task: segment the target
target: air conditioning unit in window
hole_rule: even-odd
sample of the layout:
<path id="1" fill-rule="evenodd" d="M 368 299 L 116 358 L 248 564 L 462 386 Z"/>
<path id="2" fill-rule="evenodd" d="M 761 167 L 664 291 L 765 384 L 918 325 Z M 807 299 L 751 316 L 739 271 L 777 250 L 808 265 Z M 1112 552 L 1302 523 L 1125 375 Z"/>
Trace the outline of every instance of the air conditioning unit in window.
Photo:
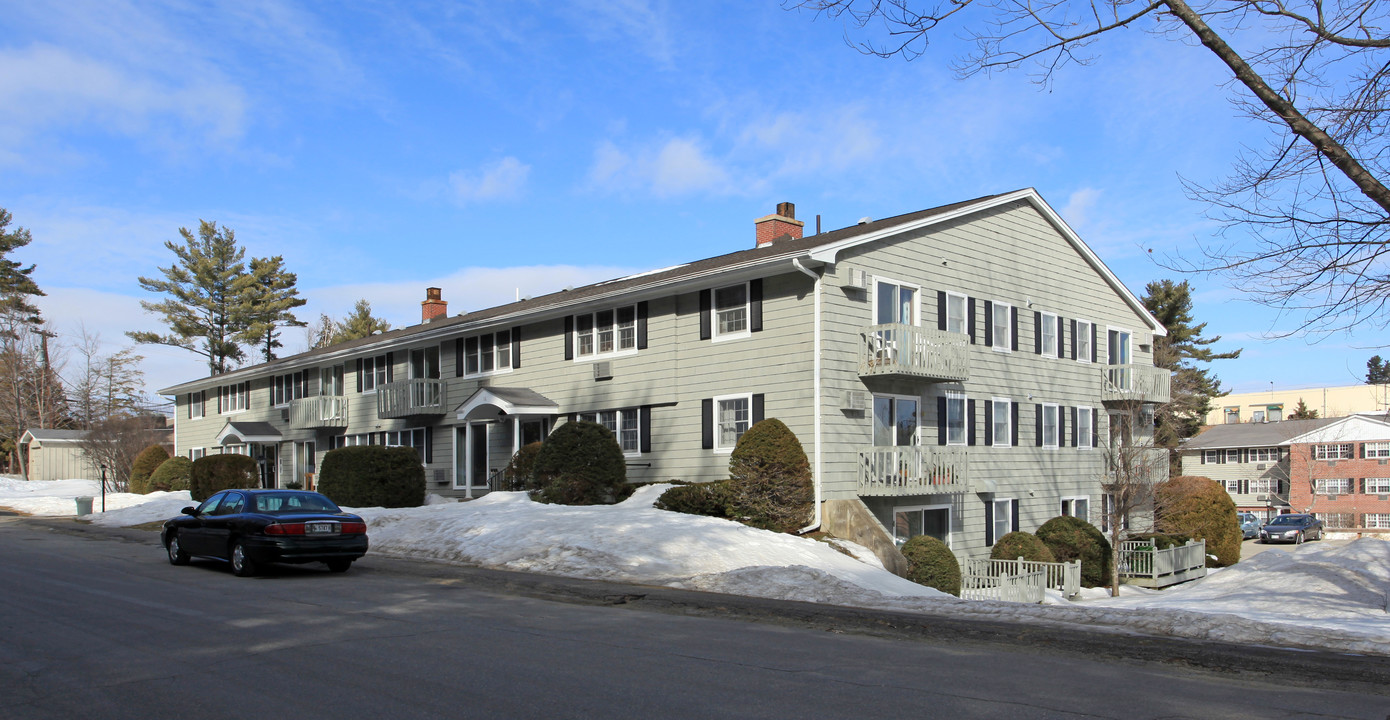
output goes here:
<path id="1" fill-rule="evenodd" d="M 1270 499 L 1268 495 L 1257 495 L 1256 500 L 1259 502 L 1268 502 Z"/>
<path id="2" fill-rule="evenodd" d="M 843 410 L 863 412 L 870 409 L 872 398 L 869 392 L 852 390 L 845 393 L 843 403 Z"/>
<path id="3" fill-rule="evenodd" d="M 856 268 L 849 268 L 847 272 L 847 278 L 844 287 L 866 291 L 870 288 L 870 277 L 868 273 L 862 269 Z"/>
<path id="4" fill-rule="evenodd" d="M 593 372 L 595 380 L 611 379 L 613 375 L 612 372 L 611 362 L 605 361 L 603 362 L 597 362 L 593 364 Z"/>

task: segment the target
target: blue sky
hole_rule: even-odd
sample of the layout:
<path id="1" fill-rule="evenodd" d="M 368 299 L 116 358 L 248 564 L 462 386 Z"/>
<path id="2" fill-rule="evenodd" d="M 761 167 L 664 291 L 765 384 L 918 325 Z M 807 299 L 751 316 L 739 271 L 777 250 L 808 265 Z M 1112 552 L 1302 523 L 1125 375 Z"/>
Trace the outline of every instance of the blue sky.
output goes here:
<path id="1" fill-rule="evenodd" d="M 1042 90 L 1023 71 L 958 81 L 948 63 L 966 47 L 945 37 L 915 63 L 866 57 L 845 45 L 843 26 L 769 1 L 679 3 L 640 0 L 318 4 L 253 0 L 210 7 L 177 2 L 0 2 L 7 29 L 0 44 L 0 201 L 35 238 L 16 258 L 37 264 L 45 314 L 66 334 L 82 325 L 118 349 L 126 329 L 163 329 L 137 303 L 152 299 L 135 281 L 173 259 L 162 243 L 205 218 L 232 228 L 251 256 L 282 254 L 308 302 L 300 318 L 345 314 L 360 296 L 395 326 L 417 323 L 425 286 L 441 286 L 454 314 L 534 294 L 751 247 L 754 220 L 789 200 L 811 227 L 818 213 L 826 230 L 996 192 L 1035 186 L 1137 295 L 1149 280 L 1177 276 L 1154 260 L 1192 256 L 1214 228 L 1182 191 L 1180 180 L 1217 181 L 1243 145 L 1260 145 L 1264 131 L 1231 108 L 1220 67 L 1205 51 L 1138 32 L 1117 34 L 1096 47 L 1098 64 L 1066 69 Z M 1234 390 L 1358 383 L 1380 337 L 1268 340 L 1296 322 L 1243 300 L 1219 279 L 1193 275 L 1197 318 L 1225 338 L 1218 349 L 1246 348 L 1241 360 L 1217 363 L 1216 374 Z M 206 373 L 202 359 L 184 351 L 144 345 L 149 384 L 159 388 Z M 290 329 L 285 351 L 304 348 L 303 332 Z"/>

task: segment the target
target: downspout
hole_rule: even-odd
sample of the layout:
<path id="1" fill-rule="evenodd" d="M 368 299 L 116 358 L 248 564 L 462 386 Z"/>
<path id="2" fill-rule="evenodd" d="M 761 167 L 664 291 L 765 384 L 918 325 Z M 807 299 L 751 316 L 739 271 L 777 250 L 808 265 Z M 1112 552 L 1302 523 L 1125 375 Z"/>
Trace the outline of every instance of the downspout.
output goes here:
<path id="1" fill-rule="evenodd" d="M 803 265 L 798 258 L 793 258 L 791 262 L 795 268 L 813 279 L 814 310 L 813 339 L 813 437 L 814 446 L 813 482 L 814 490 L 813 517 L 810 524 L 798 531 L 798 535 L 819 529 L 822 521 L 822 433 L 821 362 L 822 313 L 821 276 Z"/>

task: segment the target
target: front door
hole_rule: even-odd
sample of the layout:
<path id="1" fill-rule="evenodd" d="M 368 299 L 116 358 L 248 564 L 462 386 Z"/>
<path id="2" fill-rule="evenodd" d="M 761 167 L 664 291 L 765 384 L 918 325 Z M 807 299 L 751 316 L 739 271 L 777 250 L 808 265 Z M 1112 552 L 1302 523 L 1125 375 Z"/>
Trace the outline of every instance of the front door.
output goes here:
<path id="1" fill-rule="evenodd" d="M 314 490 L 316 467 L 316 443 L 312 441 L 295 443 L 295 474 L 293 480 L 301 483 L 304 490 Z"/>
<path id="2" fill-rule="evenodd" d="M 489 474 L 488 441 L 488 423 L 470 423 L 468 427 L 469 439 L 468 452 L 469 484 L 474 487 L 486 486 Z"/>
<path id="3" fill-rule="evenodd" d="M 277 446 L 273 444 L 252 445 L 253 457 L 257 460 L 261 475 L 261 488 L 277 488 L 277 474 L 278 457 Z"/>

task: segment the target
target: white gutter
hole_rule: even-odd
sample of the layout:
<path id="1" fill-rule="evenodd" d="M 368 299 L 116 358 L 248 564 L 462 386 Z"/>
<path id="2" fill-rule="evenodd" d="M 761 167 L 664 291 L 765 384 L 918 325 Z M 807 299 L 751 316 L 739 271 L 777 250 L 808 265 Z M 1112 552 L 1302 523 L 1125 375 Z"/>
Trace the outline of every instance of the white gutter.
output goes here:
<path id="1" fill-rule="evenodd" d="M 821 276 L 803 265 L 798 258 L 792 258 L 791 263 L 795 268 L 813 279 L 814 308 L 813 353 L 813 441 L 815 446 L 814 453 L 813 478 L 814 493 L 813 516 L 811 524 L 799 530 L 797 534 L 802 534 L 818 529 L 822 521 L 822 437 L 821 354 L 822 318 Z"/>

